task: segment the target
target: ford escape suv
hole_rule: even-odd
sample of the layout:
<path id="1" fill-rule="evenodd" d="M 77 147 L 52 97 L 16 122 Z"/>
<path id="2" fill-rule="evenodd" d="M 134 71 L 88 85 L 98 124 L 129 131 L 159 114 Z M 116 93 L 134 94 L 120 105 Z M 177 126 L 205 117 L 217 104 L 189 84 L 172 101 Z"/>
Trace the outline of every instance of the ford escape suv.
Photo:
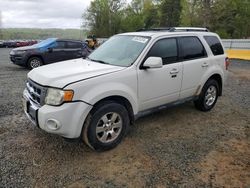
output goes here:
<path id="1" fill-rule="evenodd" d="M 171 30 L 157 31 L 147 31 L 119 34 L 112 37 L 85 59 L 79 58 L 37 68 L 28 73 L 28 80 L 23 94 L 25 114 L 36 126 L 49 133 L 57 134 L 67 138 L 82 138 L 86 144 L 95 150 L 108 150 L 118 145 L 126 134 L 129 127 L 138 117 L 167 106 L 181 103 L 186 101 L 193 100 L 196 108 L 202 111 L 210 111 L 216 103 L 218 96 L 222 96 L 222 91 L 226 76 L 228 64 L 228 60 L 218 35 L 201 28 L 187 28 L 171 28 Z"/>

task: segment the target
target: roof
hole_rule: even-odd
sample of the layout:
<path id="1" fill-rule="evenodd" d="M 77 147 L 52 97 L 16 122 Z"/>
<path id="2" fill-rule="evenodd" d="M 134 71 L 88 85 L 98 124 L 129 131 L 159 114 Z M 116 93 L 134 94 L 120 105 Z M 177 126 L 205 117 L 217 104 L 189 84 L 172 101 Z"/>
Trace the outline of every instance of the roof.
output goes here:
<path id="1" fill-rule="evenodd" d="M 127 35 L 136 36 L 153 37 L 158 37 L 163 35 L 167 36 L 166 35 L 170 36 L 183 35 L 203 35 L 201 36 L 208 35 L 216 35 L 215 33 L 209 32 L 200 32 L 194 31 L 190 32 L 182 31 L 171 32 L 167 31 L 144 31 L 142 32 L 133 32 L 118 34 L 121 35 Z"/>
<path id="2" fill-rule="evenodd" d="M 191 27 L 168 27 L 164 28 L 159 28 L 145 29 L 141 29 L 136 32 L 132 32 L 120 34 L 121 35 L 132 35 L 150 37 L 155 37 L 165 35 L 173 36 L 180 35 L 203 35 L 201 36 L 208 35 L 217 35 L 214 33 L 210 32 L 207 28 Z"/>
<path id="3" fill-rule="evenodd" d="M 57 40 L 71 42 L 82 42 L 84 41 L 73 39 L 67 39 L 61 38 L 57 38 Z"/>

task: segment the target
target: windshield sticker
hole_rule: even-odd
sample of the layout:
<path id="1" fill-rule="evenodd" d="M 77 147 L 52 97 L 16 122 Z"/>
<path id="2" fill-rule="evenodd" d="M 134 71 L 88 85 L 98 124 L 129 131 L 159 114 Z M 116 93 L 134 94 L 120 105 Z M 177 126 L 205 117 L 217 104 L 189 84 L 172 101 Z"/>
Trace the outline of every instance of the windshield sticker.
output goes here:
<path id="1" fill-rule="evenodd" d="M 142 43 L 145 43 L 149 40 L 147 38 L 141 37 L 135 37 L 131 40 Z"/>

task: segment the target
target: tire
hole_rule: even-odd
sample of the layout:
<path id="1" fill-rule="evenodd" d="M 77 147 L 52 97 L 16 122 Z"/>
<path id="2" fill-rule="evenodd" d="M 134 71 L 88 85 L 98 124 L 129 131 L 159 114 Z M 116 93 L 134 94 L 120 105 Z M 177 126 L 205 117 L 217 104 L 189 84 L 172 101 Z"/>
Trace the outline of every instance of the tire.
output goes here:
<path id="1" fill-rule="evenodd" d="M 213 79 L 209 79 L 204 85 L 198 99 L 194 101 L 195 106 L 198 110 L 206 112 L 206 111 L 210 111 L 213 108 L 217 101 L 218 97 L 219 90 L 219 86 L 217 81 Z"/>
<path id="2" fill-rule="evenodd" d="M 127 133 L 130 121 L 127 109 L 122 105 L 118 103 L 110 101 L 107 101 L 96 106 L 93 110 L 88 116 L 83 127 L 82 136 L 84 142 L 94 150 L 101 151 L 109 150 L 117 146 L 121 142 L 123 138 Z"/>
<path id="3" fill-rule="evenodd" d="M 33 69 L 39 67 L 43 65 L 43 62 L 41 58 L 37 57 L 33 57 L 29 58 L 27 65 L 29 69 Z"/>

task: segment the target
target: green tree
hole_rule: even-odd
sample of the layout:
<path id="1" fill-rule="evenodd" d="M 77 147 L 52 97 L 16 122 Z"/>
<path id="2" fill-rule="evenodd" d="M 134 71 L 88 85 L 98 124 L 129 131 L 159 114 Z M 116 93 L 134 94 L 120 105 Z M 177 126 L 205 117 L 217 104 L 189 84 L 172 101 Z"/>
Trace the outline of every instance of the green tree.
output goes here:
<path id="1" fill-rule="evenodd" d="M 100 37 L 108 37 L 114 34 L 122 32 L 133 31 L 143 28 L 161 27 L 184 26 L 203 27 L 207 27 L 212 31 L 216 32 L 222 36 L 222 38 L 246 38 L 250 36 L 250 0 L 133 0 L 128 4 L 126 5 L 127 0 L 93 0 L 91 3 L 84 16 L 87 28 L 89 28 L 91 33 L 95 34 Z"/>
<path id="2" fill-rule="evenodd" d="M 143 10 L 143 16 L 144 24 L 144 28 L 147 28 L 158 27 L 160 23 L 159 20 L 159 7 L 157 6 L 157 2 L 153 3 L 155 2 L 151 0 L 146 0 L 144 1 Z"/>
<path id="3" fill-rule="evenodd" d="M 179 26 L 180 22 L 181 6 L 181 0 L 162 0 L 161 4 L 160 5 L 160 25 L 164 27 L 166 27 Z"/>
<path id="4" fill-rule="evenodd" d="M 248 1 L 238 0 L 219 0 L 214 3 L 213 11 L 212 9 L 212 14 L 217 16 L 213 16 L 212 23 L 213 23 L 211 27 L 212 31 L 218 32 L 223 38 L 246 38 L 250 36 L 250 21 L 249 23 L 250 17 L 250 2 L 247 0 Z"/>
<path id="5" fill-rule="evenodd" d="M 107 37 L 119 32 L 121 22 L 121 18 L 122 14 L 121 10 L 124 5 L 124 0 L 94 0 L 93 2 L 92 0 L 90 5 L 83 16 L 86 22 L 85 21 L 85 26 L 89 28 L 90 28 L 91 33 L 102 37 Z"/>
<path id="6" fill-rule="evenodd" d="M 124 15 L 122 23 L 123 25 L 122 30 L 125 31 L 135 31 L 139 29 L 146 28 L 146 29 L 154 27 L 158 27 L 160 22 L 159 21 L 159 10 L 158 1 L 160 0 L 132 0 L 131 2 L 124 11 Z"/>

